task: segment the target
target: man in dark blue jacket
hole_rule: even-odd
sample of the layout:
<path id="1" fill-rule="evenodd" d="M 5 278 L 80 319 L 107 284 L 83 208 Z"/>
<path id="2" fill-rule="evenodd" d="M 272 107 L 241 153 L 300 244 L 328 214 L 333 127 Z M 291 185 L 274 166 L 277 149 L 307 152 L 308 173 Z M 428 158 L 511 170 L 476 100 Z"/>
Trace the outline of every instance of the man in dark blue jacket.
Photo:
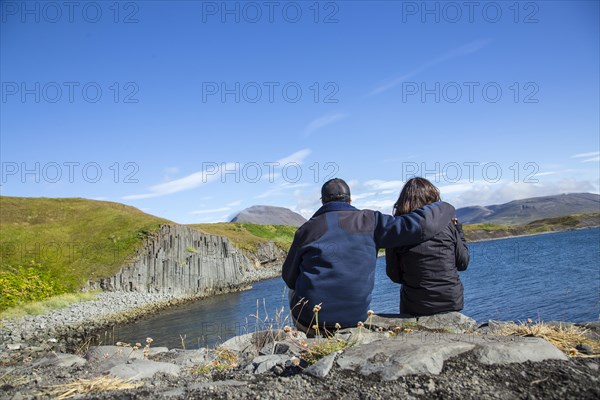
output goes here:
<path id="1" fill-rule="evenodd" d="M 326 182 L 321 189 L 322 207 L 304 224 L 297 231 L 282 269 L 282 277 L 291 290 L 290 307 L 295 322 L 299 329 L 312 328 L 316 321 L 313 309 L 319 304 L 318 321 L 320 329 L 333 330 L 336 326 L 351 327 L 366 320 L 374 284 L 378 249 L 418 244 L 430 239 L 449 224 L 455 213 L 454 207 L 447 203 L 437 202 L 401 216 L 395 217 L 371 210 L 359 210 L 351 205 L 350 189 L 344 180 L 336 178 Z"/>

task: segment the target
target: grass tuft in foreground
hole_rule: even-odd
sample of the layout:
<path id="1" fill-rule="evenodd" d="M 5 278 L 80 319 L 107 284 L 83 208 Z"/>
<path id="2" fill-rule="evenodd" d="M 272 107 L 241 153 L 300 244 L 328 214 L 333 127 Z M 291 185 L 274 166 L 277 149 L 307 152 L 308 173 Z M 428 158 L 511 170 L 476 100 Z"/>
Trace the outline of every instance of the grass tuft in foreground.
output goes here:
<path id="1" fill-rule="evenodd" d="M 347 348 L 352 346 L 352 343 L 338 338 L 327 338 L 313 345 L 307 349 L 302 352 L 301 356 L 310 366 L 326 356 L 330 354 Z"/>
<path id="2" fill-rule="evenodd" d="M 108 391 L 134 389 L 141 387 L 144 383 L 134 382 L 130 380 L 124 380 L 108 376 L 102 376 L 94 379 L 80 379 L 74 382 L 52 386 L 50 394 L 53 398 L 60 400 L 66 399 L 87 394 Z"/>
<path id="3" fill-rule="evenodd" d="M 193 370 L 192 372 L 196 374 L 207 374 L 213 371 L 223 371 L 230 370 L 236 368 L 239 364 L 239 357 L 237 353 L 233 351 L 223 347 L 217 347 L 215 356 L 213 360 L 209 362 L 202 364 Z"/>

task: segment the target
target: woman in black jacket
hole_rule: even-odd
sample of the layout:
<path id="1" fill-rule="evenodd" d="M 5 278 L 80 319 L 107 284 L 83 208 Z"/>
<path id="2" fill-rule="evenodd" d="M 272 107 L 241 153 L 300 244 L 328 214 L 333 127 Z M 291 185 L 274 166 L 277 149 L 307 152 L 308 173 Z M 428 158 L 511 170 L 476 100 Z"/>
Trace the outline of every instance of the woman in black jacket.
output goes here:
<path id="1" fill-rule="evenodd" d="M 463 287 L 457 272 L 466 270 L 469 260 L 469 255 L 461 225 L 454 217 L 452 222 L 435 235 L 432 239 L 418 245 L 386 249 L 386 273 L 391 280 L 401 284 L 400 313 L 418 316 L 423 316 L 452 311 L 459 311 L 463 309 Z M 418 177 L 409 180 L 402 189 L 398 200 L 394 206 L 394 215 L 398 216 L 435 202 L 440 201 L 440 191 L 426 179 Z"/>

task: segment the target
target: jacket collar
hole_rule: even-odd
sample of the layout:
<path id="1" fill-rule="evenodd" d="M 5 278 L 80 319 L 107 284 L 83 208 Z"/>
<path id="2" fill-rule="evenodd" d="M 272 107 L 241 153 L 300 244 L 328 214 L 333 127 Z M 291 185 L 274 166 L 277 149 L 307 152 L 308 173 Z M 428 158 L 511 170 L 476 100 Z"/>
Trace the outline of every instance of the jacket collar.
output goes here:
<path id="1" fill-rule="evenodd" d="M 332 201 L 322 205 L 313 216 L 313 218 L 325 213 L 335 211 L 356 211 L 357 209 L 353 206 L 345 202 L 336 201 Z"/>

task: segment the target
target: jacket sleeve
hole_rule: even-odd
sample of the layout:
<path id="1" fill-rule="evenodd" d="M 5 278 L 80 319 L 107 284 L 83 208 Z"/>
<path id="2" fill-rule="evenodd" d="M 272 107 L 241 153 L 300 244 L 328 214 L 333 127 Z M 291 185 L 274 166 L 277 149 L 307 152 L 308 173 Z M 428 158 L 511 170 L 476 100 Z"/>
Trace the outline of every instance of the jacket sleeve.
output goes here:
<path id="1" fill-rule="evenodd" d="M 455 224 L 456 238 L 456 266 L 458 271 L 462 271 L 466 270 L 470 260 L 470 256 L 463 233 L 462 224 Z"/>
<path id="2" fill-rule="evenodd" d="M 289 251 L 283 265 L 282 270 L 282 277 L 286 284 L 290 289 L 295 290 L 295 284 L 300 272 L 300 266 L 301 258 L 299 248 L 299 236 L 297 231 Z"/>
<path id="3" fill-rule="evenodd" d="M 393 282 L 398 283 L 402 283 L 402 277 L 401 264 L 397 254 L 393 249 L 389 248 L 385 250 L 386 266 L 386 274 Z"/>
<path id="4" fill-rule="evenodd" d="M 455 214 L 455 210 L 453 206 L 444 202 L 437 202 L 415 210 L 416 211 L 396 217 L 383 214 L 379 212 L 375 212 L 375 228 L 374 237 L 378 248 L 388 248 L 418 244 L 430 239 L 447 226 Z"/>

